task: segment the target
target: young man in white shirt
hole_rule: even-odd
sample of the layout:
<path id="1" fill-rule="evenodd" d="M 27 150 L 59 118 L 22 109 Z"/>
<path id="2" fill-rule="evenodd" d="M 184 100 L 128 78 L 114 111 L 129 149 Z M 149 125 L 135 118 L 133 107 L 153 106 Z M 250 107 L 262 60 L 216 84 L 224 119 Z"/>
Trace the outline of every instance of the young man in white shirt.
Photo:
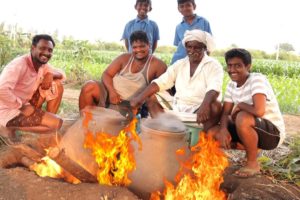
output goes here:
<path id="1" fill-rule="evenodd" d="M 259 73 L 251 73 L 251 55 L 247 50 L 237 48 L 229 50 L 225 55 L 225 59 L 227 64 L 227 71 L 231 79 L 231 82 L 229 82 L 225 94 L 223 108 L 223 112 L 221 118 L 220 125 L 214 127 L 207 133 L 214 136 L 220 143 L 222 147 L 226 149 L 233 148 L 241 149 L 246 151 L 246 165 L 235 172 L 235 175 L 244 178 L 253 176 L 260 173 L 260 167 L 257 158 L 258 149 L 270 150 L 275 148 L 282 143 L 285 136 L 285 128 L 283 119 L 275 96 L 271 86 L 265 76 Z"/>

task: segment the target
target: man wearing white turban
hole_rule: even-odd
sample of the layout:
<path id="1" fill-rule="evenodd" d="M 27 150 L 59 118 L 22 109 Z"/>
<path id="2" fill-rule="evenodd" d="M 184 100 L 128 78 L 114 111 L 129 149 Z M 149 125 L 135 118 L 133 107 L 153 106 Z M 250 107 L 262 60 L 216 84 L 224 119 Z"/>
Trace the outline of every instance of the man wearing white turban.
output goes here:
<path id="1" fill-rule="evenodd" d="M 193 29 L 195 30 L 187 30 L 184 35 L 182 42 L 185 48 L 186 46 L 186 42 L 191 41 L 197 41 L 201 43 L 205 44 L 206 48 L 207 51 L 212 52 L 215 48 L 215 44 L 213 38 L 210 33 L 197 29 Z"/>
<path id="2" fill-rule="evenodd" d="M 141 93 L 135 98 L 131 100 L 131 106 L 136 107 L 143 103 L 145 101 L 151 101 L 153 105 L 158 103 L 154 95 L 155 93 L 165 91 L 171 88 L 175 85 L 176 93 L 172 101 L 172 111 L 177 114 L 180 113 L 185 113 L 194 114 L 194 119 L 198 124 L 202 123 L 204 131 L 206 131 L 214 125 L 218 123 L 221 111 L 221 95 L 223 79 L 223 69 L 220 63 L 213 58 L 207 55 L 207 50 L 211 52 L 214 47 L 214 42 L 212 36 L 208 33 L 201 30 L 196 30 L 186 31 L 184 36 L 183 43 L 187 52 L 187 56 L 184 58 L 179 60 L 172 65 L 168 67 L 167 71 L 158 78 L 152 81 L 152 83 Z M 161 110 L 156 110 L 156 113 L 150 113 L 153 118 L 160 112 L 164 111 L 161 106 Z"/>

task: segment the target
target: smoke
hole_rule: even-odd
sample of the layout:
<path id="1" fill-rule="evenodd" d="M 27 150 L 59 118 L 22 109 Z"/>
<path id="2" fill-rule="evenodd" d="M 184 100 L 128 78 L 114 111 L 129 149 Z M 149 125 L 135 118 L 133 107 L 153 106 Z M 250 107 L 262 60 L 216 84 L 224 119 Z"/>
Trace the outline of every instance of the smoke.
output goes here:
<path id="1" fill-rule="evenodd" d="M 145 126 L 152 129 L 161 131 L 179 133 L 177 132 L 182 132 L 186 130 L 186 126 L 183 123 L 176 115 L 169 113 L 161 113 L 155 118 L 146 120 L 144 123 Z"/>

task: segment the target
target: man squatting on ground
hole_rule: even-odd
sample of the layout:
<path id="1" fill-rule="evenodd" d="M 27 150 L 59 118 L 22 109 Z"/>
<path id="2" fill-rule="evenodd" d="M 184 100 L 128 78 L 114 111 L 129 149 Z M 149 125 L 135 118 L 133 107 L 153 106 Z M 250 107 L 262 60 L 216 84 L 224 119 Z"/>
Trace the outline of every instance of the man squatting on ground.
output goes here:
<path id="1" fill-rule="evenodd" d="M 63 120 L 53 113 L 57 112 L 61 102 L 63 91 L 62 81 L 64 78 L 64 74 L 55 70 L 47 63 L 51 58 L 55 44 L 50 35 L 37 35 L 33 37 L 31 49 L 30 53 L 16 58 L 7 65 L 4 68 L 0 76 L 0 126 L 6 127 L 8 131 L 1 131 L 2 138 L 6 138 L 8 143 L 15 139 L 15 130 L 19 130 L 40 133 L 46 133 L 60 129 Z M 42 105 L 45 101 L 47 102 L 46 111 L 41 110 Z"/>
<path id="2" fill-rule="evenodd" d="M 130 108 L 129 101 L 138 94 L 154 79 L 158 77 L 165 72 L 167 67 L 165 63 L 150 53 L 150 45 L 146 33 L 142 31 L 134 31 L 130 37 L 130 43 L 132 47 L 132 53 L 126 53 L 122 54 L 113 60 L 112 62 L 103 73 L 101 81 L 89 81 L 82 87 L 79 99 L 79 109 L 81 110 L 88 106 L 95 106 L 108 107 L 113 109 L 117 109 L 121 107 L 115 105 L 124 105 Z M 149 104 L 147 105 L 151 115 L 153 109 L 156 109 L 157 104 Z M 127 105 L 122 103 L 128 101 Z"/>
<path id="3" fill-rule="evenodd" d="M 249 177 L 260 173 L 260 167 L 257 160 L 258 148 L 266 150 L 270 150 L 275 148 L 282 143 L 285 137 L 285 127 L 282 115 L 280 111 L 276 97 L 270 84 L 266 77 L 259 73 L 251 73 L 251 55 L 246 49 L 232 49 L 225 53 L 225 59 L 227 66 L 227 71 L 232 81 L 228 83 L 224 98 L 223 111 L 221 118 L 220 124 L 211 129 L 208 134 L 213 135 L 220 143 L 222 147 L 226 149 L 233 148 L 244 150 L 246 151 L 246 162 L 244 166 L 235 172 L 235 175 L 241 177 Z"/>
<path id="4" fill-rule="evenodd" d="M 173 99 L 172 108 L 175 112 L 196 113 L 197 115 L 195 121 L 203 124 L 204 131 L 206 131 L 210 128 L 218 123 L 221 111 L 221 102 L 220 104 L 223 78 L 223 68 L 219 62 L 206 54 L 207 49 L 210 53 L 213 49 L 214 44 L 212 36 L 208 33 L 197 29 L 189 31 L 186 31 L 182 42 L 186 49 L 188 55 L 184 58 L 179 60 L 169 67 L 165 73 L 155 80 L 141 93 L 136 97 L 131 100 L 131 106 L 136 107 L 140 106 L 143 102 L 149 98 L 157 98 L 153 95 L 160 91 L 164 91 L 171 88 L 175 85 L 177 91 Z M 162 106 L 156 106 L 159 108 L 154 115 L 157 115 L 158 112 L 164 112 Z"/>

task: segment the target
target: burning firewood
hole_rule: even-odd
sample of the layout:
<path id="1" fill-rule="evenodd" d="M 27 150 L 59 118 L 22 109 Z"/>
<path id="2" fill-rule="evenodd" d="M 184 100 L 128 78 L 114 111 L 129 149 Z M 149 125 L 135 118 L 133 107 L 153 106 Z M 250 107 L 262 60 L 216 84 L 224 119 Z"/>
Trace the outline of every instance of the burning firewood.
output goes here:
<path id="1" fill-rule="evenodd" d="M 54 148 L 50 148 L 49 151 L 48 156 L 58 164 L 65 170 L 75 177 L 79 179 L 82 182 L 89 182 L 93 183 L 97 182 L 97 181 L 96 177 L 95 177 L 79 165 L 68 157 L 65 153 L 64 149 L 61 150 L 57 147 L 52 147 Z"/>
<path id="2" fill-rule="evenodd" d="M 30 166 L 32 166 L 35 162 L 29 158 L 25 156 L 24 155 L 21 159 L 21 162 L 25 167 L 30 168 Z"/>

